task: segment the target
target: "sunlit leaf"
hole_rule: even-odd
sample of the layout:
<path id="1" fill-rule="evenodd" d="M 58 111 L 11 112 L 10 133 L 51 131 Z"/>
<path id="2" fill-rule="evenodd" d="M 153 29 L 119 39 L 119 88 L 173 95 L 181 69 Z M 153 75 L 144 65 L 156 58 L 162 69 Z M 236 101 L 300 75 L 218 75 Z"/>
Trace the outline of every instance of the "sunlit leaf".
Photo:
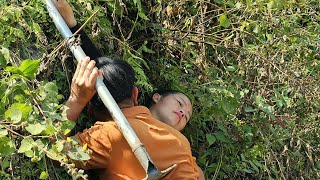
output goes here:
<path id="1" fill-rule="evenodd" d="M 46 171 L 42 171 L 40 175 L 39 179 L 47 179 L 48 177 L 48 175 Z"/>
<path id="2" fill-rule="evenodd" d="M 222 14 L 219 16 L 219 20 L 220 26 L 221 26 L 225 28 L 228 28 L 231 24 L 231 22 L 228 18 L 226 14 Z"/>
<path id="3" fill-rule="evenodd" d="M 75 122 L 71 121 L 65 121 L 62 123 L 61 130 L 65 135 L 69 133 L 74 127 L 75 126 Z"/>
<path id="4" fill-rule="evenodd" d="M 39 123 L 34 123 L 36 124 L 28 124 L 28 127 L 27 125 L 26 129 L 29 133 L 33 135 L 37 135 L 39 134 L 46 129 L 46 126 Z"/>
<path id="5" fill-rule="evenodd" d="M 30 78 L 34 78 L 38 70 L 39 64 L 40 64 L 40 60 L 32 60 L 28 59 L 23 61 L 22 60 L 21 66 L 20 64 L 19 69 L 24 76 Z"/>
<path id="6" fill-rule="evenodd" d="M 30 151 L 32 149 L 34 141 L 31 137 L 26 137 L 28 138 L 24 138 L 21 142 L 20 149 L 19 147 L 18 153 L 23 153 L 27 151 Z"/>

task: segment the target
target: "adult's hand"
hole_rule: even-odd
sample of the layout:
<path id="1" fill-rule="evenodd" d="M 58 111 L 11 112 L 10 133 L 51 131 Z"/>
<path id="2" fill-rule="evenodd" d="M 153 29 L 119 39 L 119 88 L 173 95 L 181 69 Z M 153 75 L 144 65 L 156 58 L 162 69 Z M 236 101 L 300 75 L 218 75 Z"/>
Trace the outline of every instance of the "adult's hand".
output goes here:
<path id="1" fill-rule="evenodd" d="M 67 118 L 73 121 L 76 122 L 78 117 L 82 110 L 91 99 L 94 95 L 96 93 L 95 86 L 96 81 L 99 75 L 101 76 L 101 73 L 95 65 L 95 61 L 91 60 L 91 62 L 89 57 L 87 57 L 83 59 L 78 63 L 77 68 L 72 80 L 71 88 L 71 92 L 69 98 L 66 103 L 66 105 L 69 109 L 67 111 Z"/>
<path id="2" fill-rule="evenodd" d="M 77 23 L 76 19 L 75 19 L 73 11 L 69 3 L 65 0 L 52 0 L 53 3 L 56 7 L 62 17 L 68 26 L 70 28 L 74 27 Z"/>

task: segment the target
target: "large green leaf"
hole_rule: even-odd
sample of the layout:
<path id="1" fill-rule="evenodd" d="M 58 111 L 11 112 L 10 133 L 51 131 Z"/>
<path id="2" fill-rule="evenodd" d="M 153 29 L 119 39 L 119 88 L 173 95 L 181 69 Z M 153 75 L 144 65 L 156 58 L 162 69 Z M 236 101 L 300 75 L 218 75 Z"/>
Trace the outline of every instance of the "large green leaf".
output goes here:
<path id="1" fill-rule="evenodd" d="M 23 76 L 30 78 L 34 78 L 38 70 L 39 64 L 40 64 L 40 60 L 34 60 L 26 59 L 28 60 L 24 60 L 19 67 L 19 69 L 21 72 Z"/>
<path id="2" fill-rule="evenodd" d="M 15 123 L 17 123 L 21 121 L 22 120 L 26 120 L 28 118 L 30 111 L 31 113 L 32 108 L 33 107 L 25 104 L 18 103 L 14 103 L 16 104 L 12 104 L 10 108 L 5 112 L 5 115 L 6 119 L 10 119 Z"/>
<path id="3" fill-rule="evenodd" d="M 28 138 L 24 138 L 21 142 L 21 145 L 18 151 L 18 153 L 23 153 L 32 149 L 34 141 L 31 137 L 26 137 Z"/>
<path id="4" fill-rule="evenodd" d="M 28 125 L 25 129 L 30 133 L 33 135 L 37 135 L 41 133 L 42 131 L 46 130 L 46 125 L 43 125 L 39 123 L 34 123 L 36 124 L 28 124 Z"/>

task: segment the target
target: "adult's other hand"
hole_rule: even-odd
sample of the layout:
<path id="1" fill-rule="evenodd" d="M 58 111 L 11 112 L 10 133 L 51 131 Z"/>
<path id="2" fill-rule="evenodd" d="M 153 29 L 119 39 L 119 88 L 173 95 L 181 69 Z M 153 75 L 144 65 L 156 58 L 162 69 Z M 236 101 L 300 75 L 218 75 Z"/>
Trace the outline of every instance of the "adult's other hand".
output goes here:
<path id="1" fill-rule="evenodd" d="M 65 0 L 52 0 L 53 3 L 56 7 L 62 17 L 68 26 L 69 27 L 71 28 L 75 26 L 77 23 L 76 19 L 75 19 L 73 11 L 69 3 Z"/>

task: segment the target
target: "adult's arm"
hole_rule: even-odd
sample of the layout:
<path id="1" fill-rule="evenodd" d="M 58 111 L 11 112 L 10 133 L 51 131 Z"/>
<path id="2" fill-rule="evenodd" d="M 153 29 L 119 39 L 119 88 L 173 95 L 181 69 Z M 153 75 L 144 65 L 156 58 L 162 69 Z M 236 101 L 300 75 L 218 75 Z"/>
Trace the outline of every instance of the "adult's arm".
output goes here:
<path id="1" fill-rule="evenodd" d="M 56 7 L 62 17 L 65 21 L 68 26 L 73 33 L 75 33 L 81 26 L 81 25 L 77 23 L 76 19 L 75 19 L 73 11 L 69 3 L 65 0 L 52 0 L 53 3 Z M 93 43 L 88 36 L 83 30 L 78 31 L 78 35 L 80 35 L 81 42 L 81 46 L 87 56 L 94 60 L 103 55 L 100 52 Z"/>
<path id="2" fill-rule="evenodd" d="M 67 111 L 67 118 L 75 122 L 76 122 L 81 112 L 88 102 L 93 96 L 95 92 L 95 88 L 94 87 L 98 72 L 97 68 L 95 68 L 95 62 L 89 59 L 96 59 L 101 56 L 100 52 L 98 50 L 87 35 L 83 30 L 79 31 L 80 37 L 82 41 L 82 47 L 85 53 L 89 56 L 78 63 L 77 68 L 72 80 L 71 89 L 71 93 L 65 105 L 69 108 Z M 80 27 L 75 19 L 73 11 L 69 3 L 65 0 L 52 0 L 53 3 L 73 33 L 77 31 Z"/>
<path id="3" fill-rule="evenodd" d="M 103 55 L 100 52 L 93 43 L 86 33 L 82 30 L 81 29 L 78 33 L 78 35 L 80 35 L 81 42 L 81 46 L 83 50 L 86 54 L 88 56 L 92 59 L 95 60 Z M 69 29 L 74 33 L 81 27 L 80 24 L 77 24 L 73 27 Z"/>
<path id="4" fill-rule="evenodd" d="M 69 97 L 65 105 L 68 107 L 67 114 L 67 118 L 75 122 L 77 122 L 80 113 L 96 92 L 95 87 L 96 80 L 101 73 L 95 65 L 95 61 L 91 60 L 91 62 L 89 57 L 87 57 L 83 59 L 78 63 L 77 68 L 74 75 L 72 79 L 70 96 Z"/>

